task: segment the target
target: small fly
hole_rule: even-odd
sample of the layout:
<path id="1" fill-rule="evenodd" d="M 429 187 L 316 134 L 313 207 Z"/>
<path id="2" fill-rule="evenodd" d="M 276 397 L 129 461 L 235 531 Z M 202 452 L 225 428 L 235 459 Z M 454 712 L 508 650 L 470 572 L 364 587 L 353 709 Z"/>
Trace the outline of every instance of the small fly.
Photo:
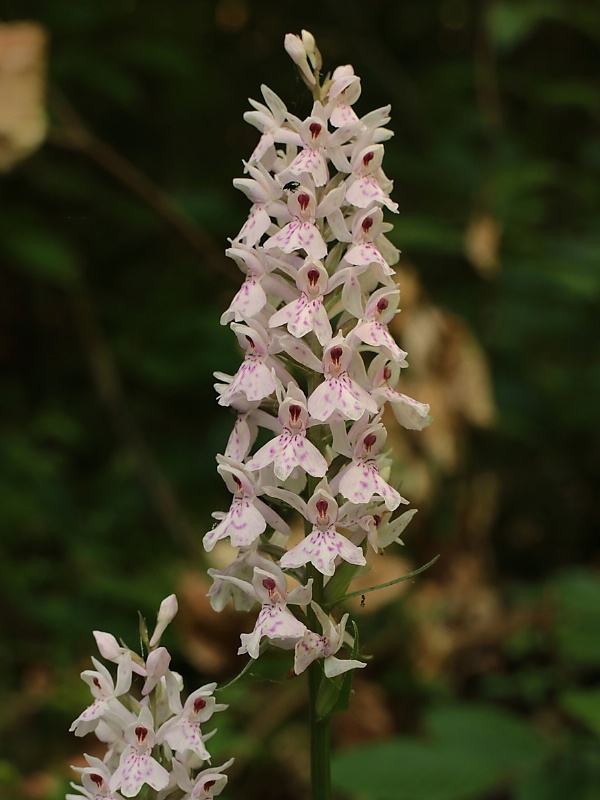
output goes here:
<path id="1" fill-rule="evenodd" d="M 294 193 L 298 190 L 300 186 L 300 182 L 296 181 L 290 181 L 283 186 L 283 191 Z"/>

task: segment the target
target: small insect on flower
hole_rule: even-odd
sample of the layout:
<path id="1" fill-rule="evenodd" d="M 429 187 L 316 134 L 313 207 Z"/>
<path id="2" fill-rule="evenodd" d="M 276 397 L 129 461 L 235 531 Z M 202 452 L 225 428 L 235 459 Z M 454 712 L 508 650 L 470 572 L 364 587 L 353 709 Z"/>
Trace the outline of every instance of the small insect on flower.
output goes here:
<path id="1" fill-rule="evenodd" d="M 290 181 L 283 186 L 283 190 L 287 192 L 293 193 L 297 191 L 298 190 L 300 186 L 300 182 L 296 181 Z"/>

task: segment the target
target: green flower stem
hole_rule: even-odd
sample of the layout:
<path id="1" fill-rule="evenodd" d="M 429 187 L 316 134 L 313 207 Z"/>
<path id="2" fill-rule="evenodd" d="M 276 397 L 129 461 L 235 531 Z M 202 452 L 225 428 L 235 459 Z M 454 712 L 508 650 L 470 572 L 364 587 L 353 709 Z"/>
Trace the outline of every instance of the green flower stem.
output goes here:
<path id="1" fill-rule="evenodd" d="M 308 668 L 309 702 L 310 745 L 311 763 L 311 794 L 312 800 L 330 800 L 331 796 L 330 761 L 330 723 L 329 718 L 322 720 L 318 719 L 317 712 L 317 700 L 323 676 L 322 667 L 320 661 L 315 661 Z M 311 566 L 311 576 L 314 580 L 313 589 L 313 598 L 320 605 L 323 598 L 323 575 Z M 318 630 L 318 623 L 314 611 L 309 606 L 308 613 L 311 630 Z"/>
<path id="2" fill-rule="evenodd" d="M 310 707 L 310 732 L 311 740 L 310 744 L 311 758 L 311 794 L 312 800 L 330 800 L 331 796 L 330 765 L 330 725 L 329 718 L 319 721 L 316 716 L 316 703 L 321 677 L 321 668 L 319 663 L 315 662 L 310 666 L 308 671 Z"/>
<path id="3" fill-rule="evenodd" d="M 317 701 L 324 676 L 321 663 L 318 659 L 308 667 L 310 748 L 311 760 L 311 800 L 331 800 L 330 719 L 318 720 L 317 709 Z M 321 607 L 324 601 L 324 576 L 312 564 L 307 567 L 307 577 L 313 579 L 312 599 Z M 316 426 L 307 432 L 308 438 L 323 452 L 322 426 Z M 320 629 L 320 624 L 312 607 L 308 605 L 307 612 L 309 628 L 317 633 Z M 318 483 L 318 478 L 307 475 L 306 500 L 310 500 Z M 310 372 L 307 381 L 307 396 L 311 394 L 319 383 L 319 375 Z M 312 527 L 306 519 L 305 524 L 305 535 L 309 535 Z"/>

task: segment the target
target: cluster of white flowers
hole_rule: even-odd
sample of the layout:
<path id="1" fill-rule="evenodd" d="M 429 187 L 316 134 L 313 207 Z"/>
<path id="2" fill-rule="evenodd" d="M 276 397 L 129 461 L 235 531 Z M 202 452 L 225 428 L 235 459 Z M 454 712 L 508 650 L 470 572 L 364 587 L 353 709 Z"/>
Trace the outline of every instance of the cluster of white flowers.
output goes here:
<path id="1" fill-rule="evenodd" d="M 105 659 L 117 665 L 116 682 L 108 668 L 92 656 L 95 669 L 83 671 L 81 677 L 89 685 L 94 701 L 72 724 L 71 729 L 78 737 L 94 732 L 98 739 L 108 747 L 103 760 L 86 754 L 87 767 L 74 767 L 81 775 L 81 785 L 71 784 L 78 794 L 68 794 L 65 800 L 118 800 L 135 797 L 146 787 L 155 789 L 157 800 L 166 800 L 171 797 L 181 800 L 208 800 L 220 794 L 228 781 L 223 771 L 233 763 L 233 759 L 218 767 L 204 766 L 211 761 L 205 742 L 215 731 L 204 733 L 202 727 L 216 713 L 227 707 L 217 703 L 213 695 L 217 683 L 210 683 L 194 691 L 183 704 L 180 698 L 183 686 L 181 676 L 169 669 L 171 657 L 166 648 L 160 645 L 160 637 L 177 611 L 177 600 L 172 594 L 161 603 L 155 630 L 147 645 L 148 653 L 145 659 L 128 648 L 120 645 L 111 633 L 94 631 L 100 655 Z M 137 694 L 131 691 L 135 674 L 141 684 Z"/>
<path id="2" fill-rule="evenodd" d="M 240 551 L 227 568 L 212 571 L 211 603 L 220 611 L 231 597 L 239 610 L 261 604 L 254 632 L 243 635 L 240 651 L 257 659 L 263 638 L 279 648 L 295 649 L 294 669 L 297 674 L 320 658 L 328 678 L 365 664 L 353 658 L 339 659 L 334 656 L 350 640 L 346 632 L 347 614 L 338 623 L 313 600 L 314 587 L 308 566 L 322 574 L 325 587 L 341 564 L 364 566 L 366 544 L 378 552 L 399 538 L 415 510 L 391 517 L 405 499 L 388 483 L 389 461 L 383 452 L 387 434 L 381 416 L 387 402 L 399 423 L 409 429 L 422 429 L 430 422 L 429 407 L 395 390 L 401 368 L 407 366 L 406 356 L 389 333 L 388 325 L 398 310 L 399 294 L 392 267 L 400 255 L 385 235 L 393 226 L 383 221 L 383 208 L 397 213 L 397 204 L 390 199 L 392 183 L 381 168 L 385 143 L 391 136 L 388 105 L 359 118 L 352 108 L 362 89 L 351 65 L 340 66 L 320 83 L 321 58 L 312 36 L 304 30 L 302 36 L 286 35 L 285 46 L 314 96 L 311 114 L 304 121 L 293 115 L 270 88 L 261 86 L 264 103 L 250 100 L 253 110 L 243 115 L 262 135 L 245 166 L 246 176 L 233 182 L 253 202 L 248 218 L 227 252 L 247 277 L 220 321 L 232 328 L 246 356 L 235 376 L 216 372 L 219 404 L 232 408 L 238 415 L 223 455 L 217 456 L 218 470 L 233 498 L 229 511 L 212 515 L 219 521 L 202 540 L 208 552 L 225 537 Z M 288 549 L 290 529 L 280 513 L 286 508 L 297 510 L 306 522 L 306 538 Z M 272 437 L 252 453 L 260 427 Z M 301 583 L 289 592 L 285 570 Z M 320 630 L 312 631 L 305 622 L 316 619 Z M 313 613 L 306 615 L 297 606 L 310 606 Z"/>

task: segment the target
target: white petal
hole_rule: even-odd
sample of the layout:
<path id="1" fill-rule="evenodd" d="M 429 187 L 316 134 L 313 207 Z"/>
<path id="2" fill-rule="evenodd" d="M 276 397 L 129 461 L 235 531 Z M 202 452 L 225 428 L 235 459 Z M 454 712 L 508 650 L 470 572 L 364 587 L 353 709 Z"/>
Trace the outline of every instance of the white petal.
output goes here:
<path id="1" fill-rule="evenodd" d="M 429 405 L 421 403 L 403 394 L 393 392 L 396 396 L 392 403 L 392 408 L 394 415 L 399 423 L 404 427 L 411 430 L 422 430 L 430 424 L 432 419 L 429 415 Z"/>
<path id="2" fill-rule="evenodd" d="M 324 672 L 327 678 L 331 678 L 341 674 L 352 669 L 367 667 L 366 663 L 350 659 L 341 660 L 333 656 L 329 656 L 324 661 Z"/>
<path id="3" fill-rule="evenodd" d="M 218 541 L 229 536 L 233 546 L 249 546 L 266 528 L 266 521 L 260 513 L 254 506 L 249 498 L 235 498 L 228 513 L 223 520 L 204 536 L 203 543 L 205 549 L 210 552 Z"/>
<path id="4" fill-rule="evenodd" d="M 395 520 L 385 525 L 383 531 L 378 531 L 377 544 L 379 548 L 385 548 L 393 542 L 399 541 L 399 538 L 416 513 L 418 509 L 412 509 L 403 513 Z"/>

